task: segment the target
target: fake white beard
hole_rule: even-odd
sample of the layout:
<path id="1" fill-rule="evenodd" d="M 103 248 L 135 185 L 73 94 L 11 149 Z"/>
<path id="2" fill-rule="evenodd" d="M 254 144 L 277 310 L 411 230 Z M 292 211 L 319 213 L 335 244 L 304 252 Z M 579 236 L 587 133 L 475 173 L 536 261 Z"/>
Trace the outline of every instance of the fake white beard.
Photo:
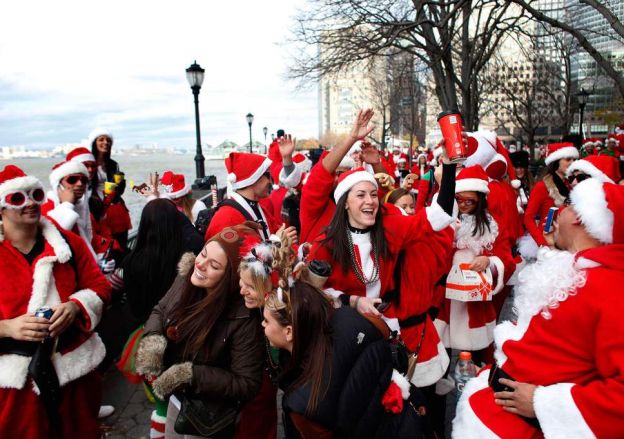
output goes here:
<path id="1" fill-rule="evenodd" d="M 492 250 L 493 245 L 499 233 L 499 229 L 496 222 L 488 212 L 487 217 L 490 223 L 490 231 L 486 228 L 484 233 L 482 235 L 472 236 L 475 225 L 475 216 L 470 214 L 460 214 L 458 219 L 459 225 L 455 233 L 455 249 L 469 249 L 476 255 L 481 255 L 485 251 Z"/>
<path id="2" fill-rule="evenodd" d="M 518 314 L 518 320 L 529 319 L 539 312 L 546 320 L 551 318 L 549 309 L 555 309 L 570 296 L 575 295 L 577 290 L 585 285 L 586 279 L 586 272 L 575 267 L 575 256 L 567 251 L 553 250 L 543 247 L 538 252 L 536 262 L 527 266 L 518 275 L 519 284 L 516 288 L 514 306 Z"/>

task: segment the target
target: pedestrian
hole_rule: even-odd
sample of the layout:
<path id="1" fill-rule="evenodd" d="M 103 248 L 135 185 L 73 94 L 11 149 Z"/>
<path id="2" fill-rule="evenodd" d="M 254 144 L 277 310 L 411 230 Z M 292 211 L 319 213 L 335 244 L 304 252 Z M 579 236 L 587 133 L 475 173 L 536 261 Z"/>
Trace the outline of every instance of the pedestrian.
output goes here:
<path id="1" fill-rule="evenodd" d="M 110 285 L 102 274 L 85 242 L 75 234 L 58 229 L 50 220 L 41 217 L 41 205 L 45 200 L 45 193 L 40 182 L 14 165 L 7 165 L 0 173 L 0 213 L 2 221 L 0 243 L 0 366 L 0 436 L 27 438 L 99 438 L 101 434 L 97 420 L 101 397 L 101 378 L 95 369 L 105 356 L 104 345 L 94 330 L 110 297 Z M 44 306 L 53 311 L 51 317 L 36 317 L 35 313 L 40 309 L 45 313 Z"/>
<path id="2" fill-rule="evenodd" d="M 208 434 L 192 426 L 199 422 L 208 428 L 214 427 L 212 438 L 233 437 L 239 405 L 253 399 L 261 386 L 264 349 L 262 342 L 259 314 L 246 308 L 239 292 L 238 267 L 240 260 L 259 239 L 256 230 L 243 225 L 232 226 L 227 227 L 210 239 L 197 257 L 192 254 L 184 255 L 180 263 L 179 274 L 168 292 L 154 309 L 144 327 L 144 335 L 137 352 L 136 371 L 150 381 L 154 392 L 161 400 L 170 397 L 167 412 L 165 434 L 166 438 L 195 437 Z M 191 405 L 205 415 L 200 419 L 193 415 L 192 409 L 186 410 Z M 213 417 L 215 421 L 207 421 L 207 416 Z"/>
<path id="3" fill-rule="evenodd" d="M 465 386 L 453 425 L 453 438 L 527 438 L 531 437 L 620 438 L 624 429 L 623 391 L 624 375 L 620 366 L 624 360 L 624 323 L 622 319 L 624 274 L 622 262 L 624 255 L 624 188 L 592 178 L 578 184 L 570 193 L 571 205 L 561 209 L 553 234 L 546 237 L 557 249 L 541 249 L 536 263 L 526 268 L 520 275 L 515 304 L 518 314 L 517 322 L 504 322 L 495 329 L 496 363 L 484 369 Z"/>

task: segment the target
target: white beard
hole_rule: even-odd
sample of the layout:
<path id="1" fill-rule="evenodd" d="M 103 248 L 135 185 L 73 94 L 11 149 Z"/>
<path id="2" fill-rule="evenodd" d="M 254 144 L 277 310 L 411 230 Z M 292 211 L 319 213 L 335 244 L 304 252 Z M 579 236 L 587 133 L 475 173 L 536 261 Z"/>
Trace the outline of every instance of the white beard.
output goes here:
<path id="1" fill-rule="evenodd" d="M 586 279 L 586 271 L 578 269 L 575 265 L 575 255 L 566 251 L 552 250 L 545 248 L 541 248 L 538 253 L 536 262 L 527 266 L 518 275 L 519 284 L 516 288 L 514 306 L 518 313 L 518 321 L 530 319 L 538 313 L 547 319 L 551 318 L 549 309 L 555 309 L 570 296 L 575 295 L 577 290 L 585 285 Z"/>
<path id="2" fill-rule="evenodd" d="M 487 213 L 487 217 L 490 223 L 490 230 L 486 229 L 482 235 L 472 236 L 473 231 L 475 227 L 475 216 L 467 214 L 459 214 L 459 225 L 455 232 L 455 248 L 459 250 L 468 249 L 472 251 L 476 255 L 481 255 L 484 251 L 488 251 L 492 250 L 495 241 L 499 233 L 499 229 L 495 220 Z"/>

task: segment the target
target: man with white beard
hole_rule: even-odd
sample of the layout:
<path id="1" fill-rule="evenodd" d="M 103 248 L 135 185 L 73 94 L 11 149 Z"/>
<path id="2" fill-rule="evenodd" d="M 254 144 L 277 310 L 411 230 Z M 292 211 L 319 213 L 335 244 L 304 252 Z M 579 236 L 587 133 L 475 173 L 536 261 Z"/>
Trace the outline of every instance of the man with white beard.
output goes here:
<path id="1" fill-rule="evenodd" d="M 621 438 L 624 430 L 624 318 L 624 187 L 590 178 L 575 187 L 571 194 L 571 205 L 562 210 L 555 226 L 554 239 L 555 249 L 541 248 L 537 262 L 520 273 L 515 303 L 519 318 L 516 323 L 504 322 L 495 329 L 496 364 L 480 372 L 478 376 L 467 383 L 457 408 L 457 414 L 453 424 L 453 437 L 460 438 Z"/>

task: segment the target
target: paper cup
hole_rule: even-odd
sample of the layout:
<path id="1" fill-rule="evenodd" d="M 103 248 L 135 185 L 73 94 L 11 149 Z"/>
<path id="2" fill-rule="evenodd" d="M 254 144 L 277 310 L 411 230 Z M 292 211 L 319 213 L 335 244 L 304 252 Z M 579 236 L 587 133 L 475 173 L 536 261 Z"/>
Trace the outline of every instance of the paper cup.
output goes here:
<path id="1" fill-rule="evenodd" d="M 462 137 L 463 125 L 461 115 L 456 112 L 443 112 L 438 115 L 438 122 L 440 126 L 442 135 L 444 139 L 445 147 L 449 160 L 453 163 L 462 163 L 466 160 L 467 154 L 467 149 Z"/>

